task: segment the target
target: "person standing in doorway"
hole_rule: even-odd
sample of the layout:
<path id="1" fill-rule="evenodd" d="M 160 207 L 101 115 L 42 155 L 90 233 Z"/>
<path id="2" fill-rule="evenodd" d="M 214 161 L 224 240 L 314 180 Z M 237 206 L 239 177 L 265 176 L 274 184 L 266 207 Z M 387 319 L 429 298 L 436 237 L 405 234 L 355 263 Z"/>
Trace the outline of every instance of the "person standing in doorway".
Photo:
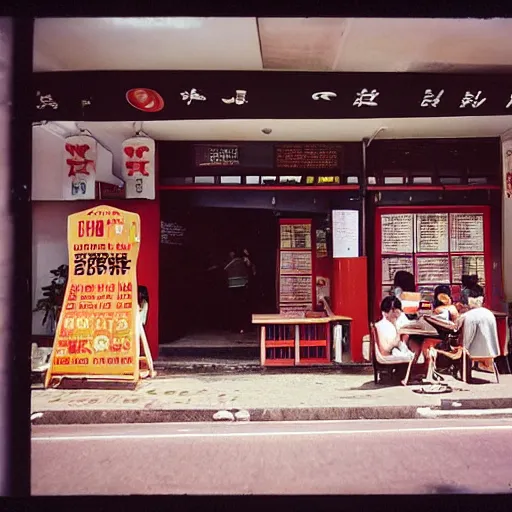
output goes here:
<path id="1" fill-rule="evenodd" d="M 228 293 L 227 310 L 230 328 L 242 334 L 243 334 L 248 325 L 248 290 L 250 265 L 246 262 L 249 261 L 246 255 L 247 261 L 242 256 L 235 251 L 230 251 L 229 256 L 230 260 L 224 269 L 227 275 Z"/>

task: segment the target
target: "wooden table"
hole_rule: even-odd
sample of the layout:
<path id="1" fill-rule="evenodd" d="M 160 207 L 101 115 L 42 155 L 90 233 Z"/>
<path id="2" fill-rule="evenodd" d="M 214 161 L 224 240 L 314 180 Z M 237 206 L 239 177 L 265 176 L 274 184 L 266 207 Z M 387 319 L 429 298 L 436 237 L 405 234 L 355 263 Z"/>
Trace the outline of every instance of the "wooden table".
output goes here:
<path id="1" fill-rule="evenodd" d="M 353 318 L 336 315 L 329 315 L 318 317 L 304 317 L 275 314 L 255 314 L 252 318 L 252 323 L 260 326 L 260 357 L 262 365 L 271 366 L 287 366 L 331 363 L 330 350 L 331 341 L 330 324 L 334 322 L 350 323 Z M 300 357 L 301 348 L 307 348 L 306 352 L 315 347 L 325 355 L 321 357 Z M 267 349 L 282 349 L 284 357 L 267 358 Z M 291 354 L 293 348 L 293 357 L 286 357 Z"/>

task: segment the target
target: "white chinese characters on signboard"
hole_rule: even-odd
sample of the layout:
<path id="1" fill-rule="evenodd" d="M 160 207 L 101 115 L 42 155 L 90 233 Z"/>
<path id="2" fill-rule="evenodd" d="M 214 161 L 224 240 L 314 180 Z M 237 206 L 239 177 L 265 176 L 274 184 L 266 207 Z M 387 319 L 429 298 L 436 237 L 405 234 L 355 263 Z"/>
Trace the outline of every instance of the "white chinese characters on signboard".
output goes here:
<path id="1" fill-rule="evenodd" d="M 440 102 L 441 98 L 444 93 L 444 90 L 442 90 L 436 95 L 434 94 L 432 89 L 426 89 L 425 92 L 424 97 L 421 103 L 421 107 L 431 107 L 436 108 Z"/>
<path id="2" fill-rule="evenodd" d="M 58 109 L 58 104 L 53 98 L 51 94 L 42 95 L 40 91 L 37 91 L 37 95 L 39 99 L 39 102 L 36 108 L 39 110 L 42 110 L 48 107 L 52 108 L 54 110 Z"/>
<path id="3" fill-rule="evenodd" d="M 155 141 L 148 137 L 138 136 L 125 140 L 122 145 L 122 155 L 123 159 L 122 170 L 122 177 L 125 182 L 126 192 L 126 198 L 129 199 L 139 198 L 144 199 L 155 199 Z"/>
<path id="4" fill-rule="evenodd" d="M 98 147 L 97 141 L 93 137 L 86 135 L 68 136 L 64 141 L 64 183 L 63 196 L 65 200 L 90 200 L 95 198 L 96 170 Z"/>
<path id="5" fill-rule="evenodd" d="M 506 106 L 506 108 L 508 108 L 512 107 L 512 93 L 510 99 L 510 100 Z"/>
<path id="6" fill-rule="evenodd" d="M 316 101 L 320 99 L 327 101 L 331 101 L 331 98 L 336 98 L 337 94 L 335 92 L 329 91 L 324 91 L 322 92 L 317 92 L 312 95 L 312 99 Z"/>
<path id="7" fill-rule="evenodd" d="M 480 91 L 475 95 L 469 91 L 466 91 L 465 95 L 462 100 L 459 108 L 465 108 L 466 106 L 470 106 L 473 108 L 477 108 L 481 106 L 485 102 L 487 98 L 481 98 L 482 91 Z"/>
<path id="8" fill-rule="evenodd" d="M 196 88 L 192 88 L 190 92 L 186 91 L 180 93 L 182 97 L 182 100 L 187 102 L 187 105 L 189 105 L 194 101 L 206 101 L 206 97 L 198 92 Z"/>
<path id="9" fill-rule="evenodd" d="M 227 99 L 223 98 L 222 97 L 222 101 L 226 104 L 231 104 L 242 105 L 248 103 L 247 96 L 247 91 L 245 90 L 236 90 L 235 92 L 235 96 L 232 97 Z"/>
<path id="10" fill-rule="evenodd" d="M 362 106 L 378 106 L 378 104 L 375 100 L 380 93 L 375 89 L 369 91 L 365 88 L 358 92 L 356 96 L 353 106 L 361 107 Z"/>

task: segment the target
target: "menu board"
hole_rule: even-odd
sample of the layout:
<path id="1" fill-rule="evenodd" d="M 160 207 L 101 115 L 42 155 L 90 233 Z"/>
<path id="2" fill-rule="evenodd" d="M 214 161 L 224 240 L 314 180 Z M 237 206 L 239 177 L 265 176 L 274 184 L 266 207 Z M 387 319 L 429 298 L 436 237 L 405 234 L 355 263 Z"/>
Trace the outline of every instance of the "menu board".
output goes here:
<path id="1" fill-rule="evenodd" d="M 281 249 L 311 249 L 311 224 L 281 224 L 280 229 L 280 245 Z"/>
<path id="2" fill-rule="evenodd" d="M 327 239 L 327 235 L 325 229 L 316 229 L 316 258 L 323 258 L 328 256 Z"/>
<path id="3" fill-rule="evenodd" d="M 282 275 L 287 274 L 312 274 L 312 256 L 311 251 L 281 251 L 280 256 L 280 271 Z"/>
<path id="4" fill-rule="evenodd" d="M 452 283 L 462 283 L 462 275 L 478 275 L 480 283 L 485 283 L 485 259 L 483 255 L 481 256 L 452 256 L 451 260 L 452 262 Z"/>
<path id="5" fill-rule="evenodd" d="M 183 245 L 186 231 L 185 227 L 175 222 L 167 222 L 161 221 L 161 244 L 170 245 L 181 246 Z"/>
<path id="6" fill-rule="evenodd" d="M 132 376 L 133 380 L 138 380 L 140 348 L 139 331 L 137 324 L 138 313 L 136 269 L 140 243 L 140 218 L 137 214 L 102 205 L 91 209 L 70 215 L 68 219 L 69 278 L 66 289 L 63 306 L 56 331 L 50 366 L 46 378 L 46 386 L 56 375 L 108 376 Z"/>
<path id="7" fill-rule="evenodd" d="M 280 278 L 280 302 L 283 303 L 289 302 L 296 303 L 312 303 L 313 299 L 312 294 L 312 276 L 298 276 L 282 275 Z"/>
<path id="8" fill-rule="evenodd" d="M 195 161 L 197 167 L 221 167 L 236 166 L 240 165 L 239 156 L 239 147 L 234 145 L 222 146 L 217 146 L 197 145 L 195 148 Z"/>
<path id="9" fill-rule="evenodd" d="M 413 214 L 386 214 L 381 217 L 382 249 L 382 254 L 413 253 Z"/>
<path id="10" fill-rule="evenodd" d="M 416 281 L 420 284 L 427 283 L 446 284 L 450 283 L 449 257 L 417 257 L 416 262 Z"/>
<path id="11" fill-rule="evenodd" d="M 484 252 L 484 245 L 483 214 L 452 213 L 450 217 L 451 223 L 450 241 L 451 247 L 451 252 Z"/>
<path id="12" fill-rule="evenodd" d="M 390 256 L 386 257 L 382 257 L 382 284 L 388 284 L 392 285 L 394 281 L 394 277 L 397 271 L 406 271 L 412 274 L 414 273 L 413 260 L 412 256 L 407 257 L 399 256 Z"/>
<path id="13" fill-rule="evenodd" d="M 448 252 L 448 213 L 426 213 L 426 214 L 416 214 L 416 252 L 423 253 Z"/>
<path id="14" fill-rule="evenodd" d="M 275 145 L 275 166 L 279 169 L 317 169 L 321 170 L 332 169 L 340 169 L 340 158 L 341 146 L 322 144 L 285 144 L 285 145 Z"/>

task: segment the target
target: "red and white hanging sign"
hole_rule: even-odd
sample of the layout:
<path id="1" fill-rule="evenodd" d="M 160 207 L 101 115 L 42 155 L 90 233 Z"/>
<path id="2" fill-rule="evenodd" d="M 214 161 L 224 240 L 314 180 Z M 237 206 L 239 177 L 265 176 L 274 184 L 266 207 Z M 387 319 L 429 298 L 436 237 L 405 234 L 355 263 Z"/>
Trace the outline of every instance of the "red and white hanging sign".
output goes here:
<path id="1" fill-rule="evenodd" d="M 139 198 L 144 199 L 155 199 L 155 141 L 148 137 L 136 136 L 124 141 L 122 145 L 122 155 L 123 159 L 122 170 L 122 177 L 125 182 L 126 192 L 126 198 L 129 199 Z"/>
<path id="2" fill-rule="evenodd" d="M 95 199 L 96 167 L 97 162 L 98 148 L 97 142 L 93 137 L 86 135 L 68 136 L 64 141 L 63 156 L 64 154 L 64 175 L 63 198 L 66 200 L 88 200 Z"/>

